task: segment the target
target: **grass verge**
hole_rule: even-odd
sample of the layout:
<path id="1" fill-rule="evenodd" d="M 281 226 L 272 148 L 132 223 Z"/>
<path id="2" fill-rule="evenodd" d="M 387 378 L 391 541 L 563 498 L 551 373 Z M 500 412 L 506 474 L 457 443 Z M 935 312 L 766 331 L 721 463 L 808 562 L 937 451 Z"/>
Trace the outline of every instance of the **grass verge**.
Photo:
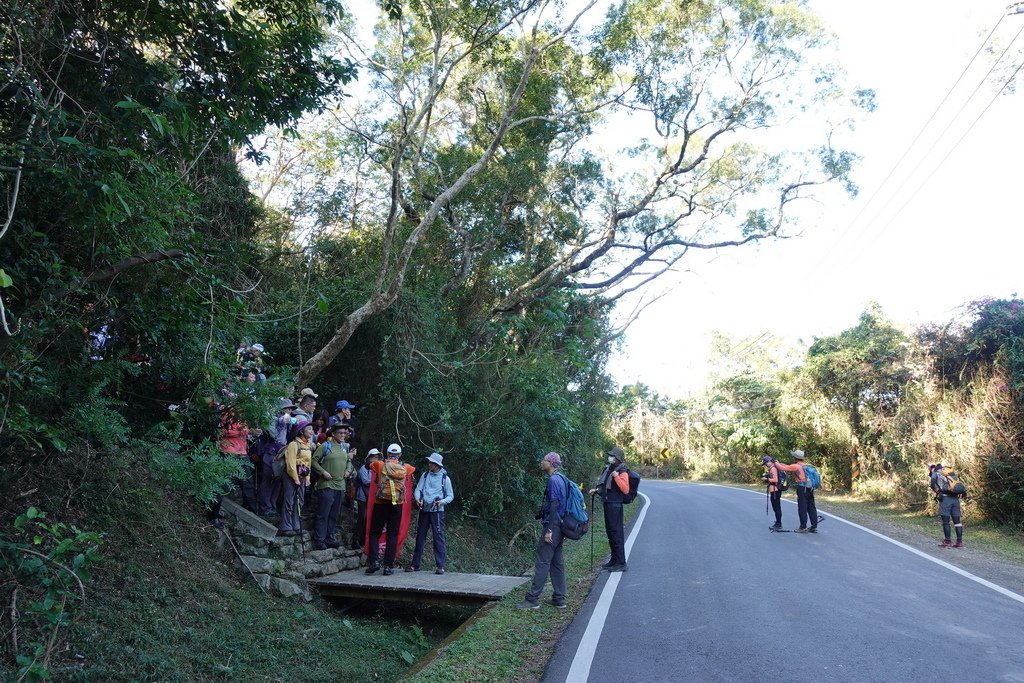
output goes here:
<path id="1" fill-rule="evenodd" d="M 527 585 L 511 593 L 466 628 L 458 639 L 438 649 L 430 662 L 402 681 L 413 683 L 478 683 L 494 681 L 512 681 L 522 683 L 540 680 L 553 652 L 556 643 L 584 603 L 597 576 L 599 563 L 609 551 L 602 514 L 593 515 L 590 533 L 579 541 L 566 541 L 564 552 L 568 582 L 567 608 L 560 610 L 550 606 L 550 583 L 541 597 L 541 610 L 519 611 L 513 606 L 523 599 Z M 625 507 L 627 525 L 640 509 L 641 505 L 630 505 Z M 594 542 L 594 561 L 591 565 L 591 534 Z M 523 569 L 532 577 L 532 556 L 529 567 Z"/>

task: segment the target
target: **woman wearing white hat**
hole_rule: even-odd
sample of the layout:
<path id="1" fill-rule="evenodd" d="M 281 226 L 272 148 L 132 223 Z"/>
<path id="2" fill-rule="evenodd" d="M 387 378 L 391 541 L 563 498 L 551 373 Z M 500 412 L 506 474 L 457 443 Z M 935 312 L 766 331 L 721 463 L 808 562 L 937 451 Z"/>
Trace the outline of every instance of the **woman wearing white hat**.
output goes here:
<path id="1" fill-rule="evenodd" d="M 428 470 L 420 479 L 415 489 L 414 500 L 420 511 L 419 515 L 416 545 L 411 565 L 407 566 L 406 571 L 418 571 L 426 540 L 427 530 L 431 531 L 433 539 L 433 550 L 436 574 L 444 574 L 446 562 L 446 546 L 444 534 L 445 505 L 450 504 L 454 498 L 454 494 L 450 478 L 442 464 L 444 458 L 435 451 L 427 458 Z"/>

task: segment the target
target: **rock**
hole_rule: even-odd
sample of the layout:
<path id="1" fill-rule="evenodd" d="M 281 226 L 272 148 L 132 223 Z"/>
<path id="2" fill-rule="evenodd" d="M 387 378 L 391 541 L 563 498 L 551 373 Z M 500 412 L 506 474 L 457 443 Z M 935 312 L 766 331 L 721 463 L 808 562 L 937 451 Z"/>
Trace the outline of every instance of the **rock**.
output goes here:
<path id="1" fill-rule="evenodd" d="M 266 574 L 273 574 L 274 561 L 270 559 L 245 555 L 240 557 L 242 562 L 253 574 L 261 573 Z"/>
<path id="2" fill-rule="evenodd" d="M 277 577 L 271 578 L 271 590 L 284 597 L 290 597 L 299 596 L 306 602 L 312 601 L 312 596 L 304 580 L 300 583 L 287 580 Z"/>
<path id="3" fill-rule="evenodd" d="M 274 578 L 267 574 L 256 573 L 254 576 L 259 585 L 265 590 L 270 591 L 272 590 L 272 579 Z"/>

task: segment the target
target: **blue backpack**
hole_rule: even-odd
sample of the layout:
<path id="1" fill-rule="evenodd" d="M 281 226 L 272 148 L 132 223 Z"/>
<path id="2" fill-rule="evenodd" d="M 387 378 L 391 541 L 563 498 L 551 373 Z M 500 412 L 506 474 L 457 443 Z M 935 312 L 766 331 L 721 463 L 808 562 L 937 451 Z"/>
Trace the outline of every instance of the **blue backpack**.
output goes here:
<path id="1" fill-rule="evenodd" d="M 806 478 L 805 488 L 818 489 L 821 485 L 821 478 L 819 472 L 814 466 L 808 465 L 802 465 Z"/>
<path id="2" fill-rule="evenodd" d="M 589 517 L 585 509 L 583 496 L 579 487 L 568 479 L 565 475 L 560 472 L 558 473 L 566 487 L 566 513 L 559 523 L 564 537 L 574 540 L 580 539 L 589 529 Z"/>

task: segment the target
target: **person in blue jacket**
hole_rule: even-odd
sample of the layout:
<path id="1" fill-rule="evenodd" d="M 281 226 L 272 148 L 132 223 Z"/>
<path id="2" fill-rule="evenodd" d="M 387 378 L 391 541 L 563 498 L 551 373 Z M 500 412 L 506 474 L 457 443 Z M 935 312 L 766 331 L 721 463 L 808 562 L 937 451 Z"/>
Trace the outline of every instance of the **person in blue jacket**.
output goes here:
<path id="1" fill-rule="evenodd" d="M 541 536 L 536 547 L 535 572 L 531 587 L 524 600 L 516 605 L 516 609 L 540 609 L 539 598 L 550 575 L 553 592 L 551 603 L 555 608 L 564 608 L 566 604 L 566 580 L 563 553 L 563 537 L 561 531 L 561 520 L 566 514 L 566 490 L 561 478 L 555 476 L 562 463 L 561 456 L 555 452 L 549 452 L 541 461 L 540 466 L 548 477 L 542 506 L 536 515 L 543 525 Z"/>
<path id="2" fill-rule="evenodd" d="M 420 479 L 414 491 L 414 500 L 419 510 L 416 544 L 412 562 L 405 571 L 419 571 L 428 528 L 433 536 L 433 551 L 436 574 L 444 574 L 446 563 L 446 548 L 444 532 L 445 522 L 445 506 L 451 503 L 454 497 L 451 480 L 443 466 L 443 456 L 434 451 L 427 459 L 428 470 Z"/>

